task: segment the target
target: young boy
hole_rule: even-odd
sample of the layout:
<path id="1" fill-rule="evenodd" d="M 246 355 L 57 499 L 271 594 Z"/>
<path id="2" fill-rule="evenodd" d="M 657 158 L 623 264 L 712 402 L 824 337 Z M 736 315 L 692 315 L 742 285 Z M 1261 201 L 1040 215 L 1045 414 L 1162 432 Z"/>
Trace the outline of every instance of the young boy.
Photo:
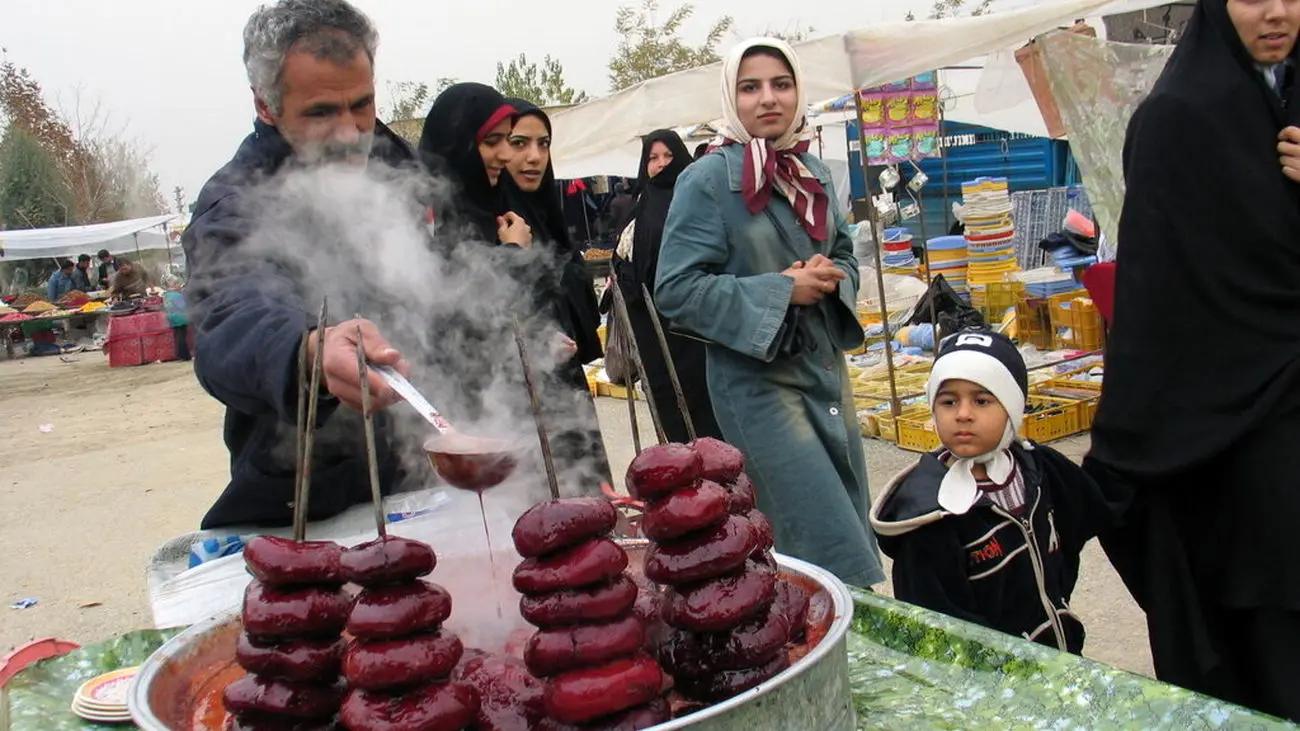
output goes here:
<path id="1" fill-rule="evenodd" d="M 963 331 L 942 341 L 927 387 L 937 432 L 944 446 L 894 478 L 873 505 L 870 520 L 882 550 L 894 559 L 893 576 L 895 598 L 1076 654 L 1082 651 L 1085 629 L 1067 605 L 1078 575 L 1080 552 L 1085 543 L 1111 524 L 1120 506 L 1109 504 L 1099 487 L 1079 467 L 1054 450 L 1019 438 L 1027 395 L 1027 369 L 1015 345 L 1003 335 L 984 331 Z"/>

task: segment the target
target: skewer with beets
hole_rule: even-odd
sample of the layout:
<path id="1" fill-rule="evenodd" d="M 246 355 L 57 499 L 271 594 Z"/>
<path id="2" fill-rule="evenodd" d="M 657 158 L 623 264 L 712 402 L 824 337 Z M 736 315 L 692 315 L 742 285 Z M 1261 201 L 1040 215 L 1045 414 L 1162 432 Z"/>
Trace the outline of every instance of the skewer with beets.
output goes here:
<path id="1" fill-rule="evenodd" d="M 342 670 L 349 689 L 341 704 L 340 719 L 349 731 L 461 731 L 472 724 L 479 708 L 479 696 L 472 687 L 449 680 L 465 649 L 460 639 L 441 625 L 451 616 L 451 596 L 440 586 L 423 580 L 436 566 L 436 553 L 425 543 L 387 534 L 379 484 L 367 366 L 358 336 L 357 356 L 371 489 L 378 539 L 342 551 L 341 564 L 344 579 L 362 587 L 346 618 L 346 631 L 352 638 L 342 656 Z"/>
<path id="2" fill-rule="evenodd" d="M 604 498 L 569 498 L 552 500 L 535 506 L 519 517 L 512 534 L 516 549 L 525 559 L 514 571 L 513 584 L 521 592 L 520 611 L 525 619 L 539 628 L 525 646 L 524 663 L 531 674 L 544 679 L 542 705 L 545 716 L 537 728 L 641 729 L 669 720 L 669 709 L 663 697 L 665 678 L 657 661 L 646 651 L 646 625 L 634 610 L 638 587 L 627 574 L 628 558 L 624 549 L 608 537 L 618 520 L 615 508 Z"/>
<path id="3" fill-rule="evenodd" d="M 626 476 L 630 495 L 647 502 L 641 528 L 651 543 L 645 558 L 645 575 L 650 581 L 668 586 L 662 597 L 662 617 L 669 629 L 659 646 L 659 658 L 683 696 L 698 702 L 717 702 L 741 693 L 780 673 L 790 665 L 786 644 L 803 636 L 808 606 L 808 594 L 796 585 L 779 579 L 772 554 L 773 532 L 767 517 L 757 510 L 754 490 L 744 471 L 743 454 L 717 439 L 703 438 L 688 444 L 665 444 L 646 449 L 632 461 Z"/>
<path id="4" fill-rule="evenodd" d="M 295 486 L 293 539 L 260 536 L 249 541 L 243 555 L 253 579 L 245 593 L 243 605 L 243 629 L 236 646 L 236 661 L 250 673 L 226 686 L 223 695 L 224 707 L 233 715 L 230 728 L 251 731 L 282 728 L 333 729 L 345 689 L 339 676 L 345 645 L 340 635 L 347 620 L 350 597 L 344 592 L 343 547 L 331 542 L 304 540 L 311 474 L 312 435 L 321 376 L 321 343 L 327 312 L 323 303 L 318 320 L 316 357 L 308 376 L 305 341 L 300 349 L 298 368 L 299 377 L 297 467 Z"/>

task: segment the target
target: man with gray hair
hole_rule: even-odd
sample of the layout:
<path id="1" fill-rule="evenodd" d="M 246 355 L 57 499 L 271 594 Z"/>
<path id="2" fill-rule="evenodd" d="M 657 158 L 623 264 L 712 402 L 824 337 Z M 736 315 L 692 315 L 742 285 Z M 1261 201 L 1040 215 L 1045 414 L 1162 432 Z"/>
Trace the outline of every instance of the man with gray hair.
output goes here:
<path id="1" fill-rule="evenodd" d="M 283 0 L 255 11 L 246 25 L 244 58 L 258 119 L 231 161 L 204 185 L 183 238 L 189 271 L 188 300 L 195 341 L 195 371 L 200 384 L 227 407 L 224 437 L 231 454 L 231 482 L 203 519 L 203 529 L 232 525 L 287 525 L 291 520 L 295 466 L 294 431 L 299 391 L 296 366 L 301 347 L 315 357 L 314 325 L 319 301 L 308 301 L 312 288 L 301 270 L 249 254 L 242 248 L 271 209 L 267 189 L 285 171 L 326 164 L 400 168 L 414 165 L 414 155 L 405 143 L 376 119 L 373 63 L 379 36 L 368 18 L 344 0 Z M 312 476 L 311 520 L 323 519 L 369 499 L 367 464 L 355 412 L 336 408 L 340 404 L 359 410 L 360 387 L 355 354 L 358 333 L 371 362 L 404 368 L 400 355 L 368 320 L 355 319 L 325 329 L 322 358 L 324 375 Z M 400 469 L 387 435 L 388 419 L 377 414 L 381 485 L 388 493 L 399 479 Z M 372 373 L 369 386 L 379 409 L 397 399 L 390 389 Z"/>

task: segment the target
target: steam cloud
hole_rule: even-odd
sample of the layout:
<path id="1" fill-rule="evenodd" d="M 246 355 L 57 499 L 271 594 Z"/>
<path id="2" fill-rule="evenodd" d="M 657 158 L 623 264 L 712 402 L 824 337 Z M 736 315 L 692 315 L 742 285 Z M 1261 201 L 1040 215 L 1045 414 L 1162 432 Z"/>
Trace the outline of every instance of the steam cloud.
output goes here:
<path id="1" fill-rule="evenodd" d="M 440 225 L 432 242 L 424 215 L 426 202 L 438 209 L 449 199 L 450 184 L 413 172 L 372 164 L 365 168 L 334 165 L 293 170 L 261 184 L 250 196 L 257 202 L 258 228 L 237 247 L 222 251 L 220 264 L 200 267 L 201 276 L 257 275 L 260 283 L 272 271 L 268 295 L 299 305 L 313 323 L 322 297 L 328 297 L 331 324 L 358 315 L 371 320 L 411 365 L 411 380 L 462 433 L 516 442 L 525 449 L 515 476 L 484 495 L 499 588 L 507 615 L 499 632 L 519 626 L 508 578 L 516 560 L 509 539 L 514 520 L 528 507 L 550 497 L 511 325 L 519 322 L 537 382 L 557 365 L 555 338 L 559 328 L 546 313 L 527 311 L 532 282 L 559 275 L 553 257 L 540 247 L 530 251 L 484 245 L 469 234 Z M 431 537 L 438 553 L 470 551 L 453 562 L 466 576 L 449 577 L 441 566 L 434 577 L 453 591 L 460 615 L 495 616 L 498 599 L 481 590 L 488 563 L 484 544 L 468 547 Z M 434 430 L 409 407 L 399 403 L 389 409 L 397 452 L 415 488 L 431 487 L 434 474 L 421 445 Z M 552 382 L 543 395 L 549 434 L 600 428 L 563 401 L 587 396 Z M 575 465 L 560 474 L 562 494 L 590 494 L 595 485 L 585 484 L 596 471 L 595 465 Z M 479 526 L 478 501 L 473 495 L 451 490 L 457 523 Z M 364 444 L 359 419 L 340 414 L 333 418 L 355 431 L 357 450 Z M 466 382 L 482 386 L 481 400 L 466 393 Z M 465 338 L 466 331 L 487 337 Z M 463 590 L 477 580 L 477 590 Z"/>

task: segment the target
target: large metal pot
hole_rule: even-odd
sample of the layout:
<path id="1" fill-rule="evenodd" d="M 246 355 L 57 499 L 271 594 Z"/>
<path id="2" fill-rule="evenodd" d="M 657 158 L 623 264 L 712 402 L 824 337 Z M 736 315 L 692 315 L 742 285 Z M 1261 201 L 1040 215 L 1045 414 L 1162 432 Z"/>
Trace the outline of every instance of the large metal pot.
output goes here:
<path id="1" fill-rule="evenodd" d="M 853 612 L 852 598 L 845 586 L 831 574 L 803 561 L 777 554 L 776 558 L 782 572 L 801 577 L 819 586 L 833 613 L 825 635 L 816 646 L 783 673 L 745 693 L 692 714 L 654 727 L 651 731 L 669 731 L 688 728 L 697 731 L 853 731 L 856 721 L 850 696 L 846 639 Z M 239 614 L 233 611 L 195 625 L 165 644 L 143 665 L 132 688 L 129 704 L 135 723 L 146 731 L 198 731 L 204 727 L 192 720 L 205 710 L 199 707 L 214 687 L 220 687 L 242 674 L 234 661 L 234 649 L 241 627 Z M 646 542 L 628 541 L 624 543 L 632 563 L 639 566 Z"/>

